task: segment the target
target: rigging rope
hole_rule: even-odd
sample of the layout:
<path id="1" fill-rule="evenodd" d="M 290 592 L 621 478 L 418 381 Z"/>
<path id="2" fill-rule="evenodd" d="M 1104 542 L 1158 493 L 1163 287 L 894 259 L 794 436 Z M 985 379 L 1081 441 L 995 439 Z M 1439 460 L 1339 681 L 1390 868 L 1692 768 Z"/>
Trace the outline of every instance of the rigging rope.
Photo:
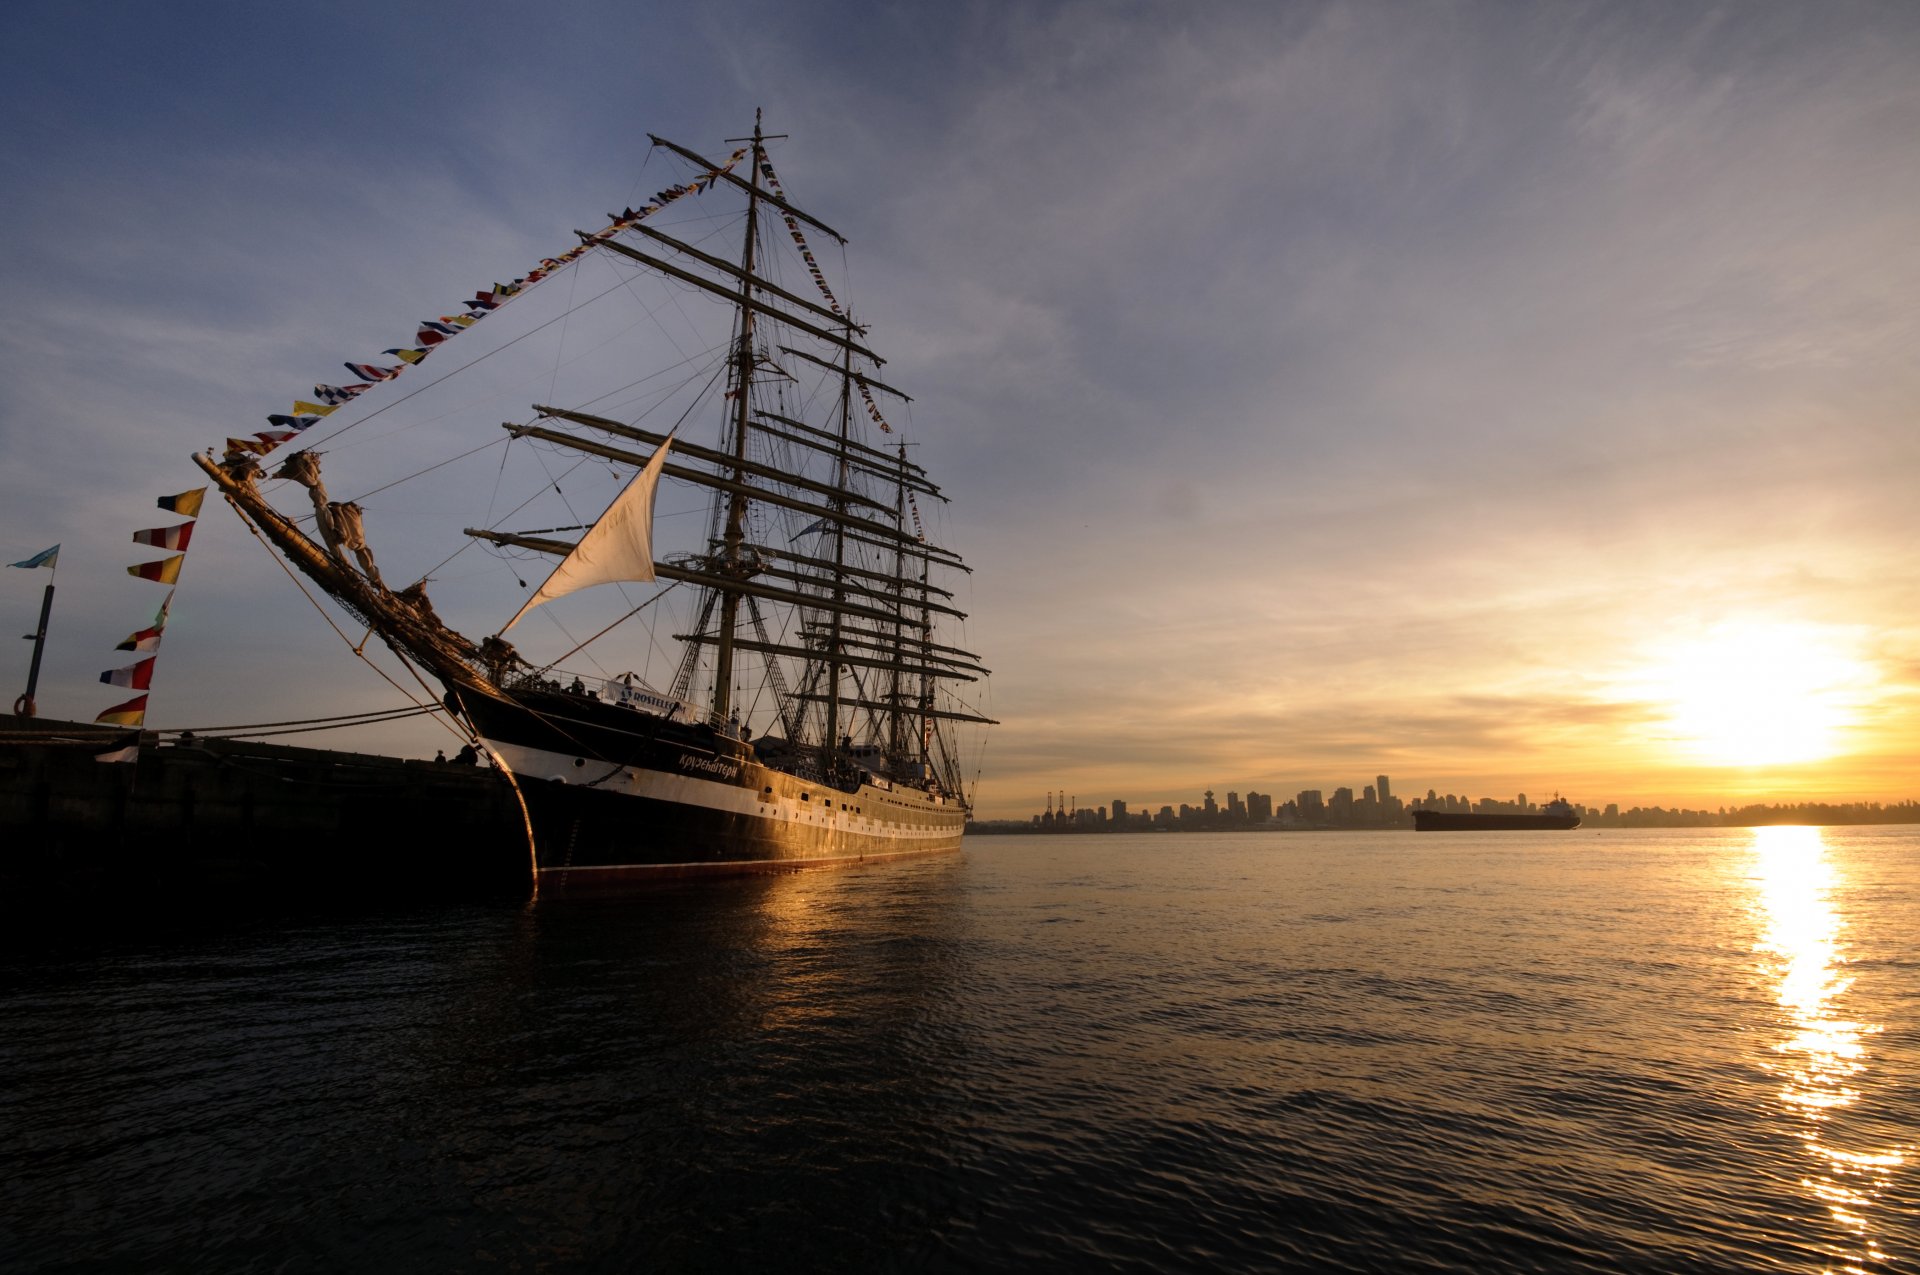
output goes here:
<path id="1" fill-rule="evenodd" d="M 597 640 L 649 606 L 665 597 L 677 587 L 679 582 L 672 582 L 668 587 L 637 605 L 620 617 L 535 672 L 543 675 L 556 667 L 559 663 Z"/>
<path id="2" fill-rule="evenodd" d="M 670 186 L 654 194 L 653 201 L 636 210 L 630 207 L 616 216 L 607 228 L 591 236 L 581 234 L 582 243 L 555 258 L 542 258 L 539 268 L 505 286 L 496 283 L 490 293 L 477 293 L 466 307 L 479 313 L 423 321 L 416 337 L 424 347 L 436 347 L 448 337 L 459 334 L 488 313 L 573 264 L 626 229 L 686 195 L 709 191 L 749 153 L 749 148 L 739 148 L 722 165 L 711 166 L 692 182 Z M 258 433 L 248 440 L 229 439 L 229 450 L 264 456 L 306 430 L 341 404 L 372 386 L 366 385 L 353 388 L 316 386 L 315 392 L 327 405 L 294 403 L 294 415 L 268 417 L 275 429 Z M 390 380 L 406 368 L 385 369 L 349 363 L 347 368 L 371 382 Z M 334 439 L 421 391 L 411 392 L 329 435 Z M 422 348 L 410 351 L 390 350 L 408 366 L 416 366 L 433 350 Z M 550 319 L 500 348 L 506 349 L 554 322 Z"/>
<path id="3" fill-rule="evenodd" d="M 418 709 L 431 714 L 434 704 L 423 705 L 408 691 L 368 658 L 339 627 L 283 559 L 265 540 L 259 530 L 232 497 L 227 496 L 228 502 L 242 522 L 270 557 L 295 584 L 315 609 L 356 656 Z M 451 723 L 443 720 L 440 724 L 457 737 L 463 736 Z"/>
<path id="4" fill-rule="evenodd" d="M 834 313 L 845 320 L 851 329 L 854 325 L 833 293 L 794 216 L 783 212 L 782 217 L 816 285 Z M 880 412 L 863 378 L 856 373 L 853 379 L 870 416 L 883 433 L 892 433 L 893 429 Z M 764 152 L 759 162 L 761 171 L 776 195 L 785 200 L 785 192 Z"/>
<path id="5" fill-rule="evenodd" d="M 327 436 L 325 441 L 334 442 L 348 432 L 376 418 L 387 411 L 463 373 L 568 317 L 567 313 L 561 314 L 524 332 L 498 347 L 428 383 L 415 388 L 359 419 L 342 426 Z M 591 298 L 586 304 L 591 304 L 626 284 L 624 279 Z M 295 451 L 309 451 L 314 449 L 321 440 L 315 439 Z"/>
<path id="6" fill-rule="evenodd" d="M 179 734 L 189 732 L 196 735 L 209 735 L 302 726 L 327 727 L 342 726 L 387 720 L 395 720 L 443 710 L 438 704 L 429 706 L 415 706 L 307 719 L 295 719 L 258 723 L 201 727 L 155 729 L 152 734 Z"/>

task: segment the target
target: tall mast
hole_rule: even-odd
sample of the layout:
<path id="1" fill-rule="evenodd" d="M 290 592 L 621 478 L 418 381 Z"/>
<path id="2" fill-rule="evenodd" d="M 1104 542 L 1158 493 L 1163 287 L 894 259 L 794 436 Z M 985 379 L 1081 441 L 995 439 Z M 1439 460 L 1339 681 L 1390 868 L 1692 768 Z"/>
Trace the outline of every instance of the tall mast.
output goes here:
<path id="1" fill-rule="evenodd" d="M 903 541 L 896 543 L 894 559 L 896 594 L 904 610 L 906 595 L 907 550 L 904 541 L 907 522 L 906 443 L 900 442 L 897 448 L 900 468 L 896 488 L 895 522 Z M 898 758 L 904 755 L 903 717 L 901 704 L 903 689 L 901 673 L 895 671 L 890 674 L 890 693 L 886 700 L 890 704 L 888 750 L 890 757 Z M 893 653 L 896 663 L 904 662 L 904 628 L 897 621 L 892 627 Z"/>
<path id="2" fill-rule="evenodd" d="M 922 674 L 919 679 L 917 706 L 920 715 L 918 737 L 920 753 L 919 759 L 926 775 L 934 775 L 933 741 L 936 725 L 930 711 L 933 703 L 934 685 L 932 679 Z M 930 561 L 922 554 L 917 560 L 919 565 L 918 592 L 921 608 L 919 617 L 923 624 L 931 620 L 929 612 Z M 918 637 L 919 654 L 924 655 L 928 636 L 923 630 Z"/>
<path id="3" fill-rule="evenodd" d="M 750 392 L 755 364 L 754 347 L 755 319 L 751 286 L 757 243 L 757 220 L 763 152 L 760 110 L 756 109 L 755 128 L 751 140 L 750 180 L 738 301 L 738 344 L 736 354 L 733 433 L 734 482 L 742 482 L 746 466 Z M 722 595 L 713 696 L 713 717 L 725 721 L 731 708 L 731 689 L 740 593 L 729 590 Z M 730 495 L 722 550 L 721 575 L 740 572 L 747 501 L 744 491 L 737 488 Z"/>
<path id="4" fill-rule="evenodd" d="M 841 613 L 836 608 L 830 615 L 830 630 L 828 640 L 828 681 L 824 746 L 830 772 L 838 755 L 840 735 Z M 853 381 L 852 349 L 843 348 L 839 430 L 840 451 L 837 460 L 836 485 L 844 491 L 850 480 L 850 460 L 848 450 L 851 431 L 851 400 L 854 392 Z M 845 601 L 845 556 L 846 534 L 844 525 L 836 523 L 834 527 L 834 598 L 837 604 Z M 850 332 L 855 327 L 849 314 L 847 321 Z M 845 501 L 836 506 L 844 510 Z"/>

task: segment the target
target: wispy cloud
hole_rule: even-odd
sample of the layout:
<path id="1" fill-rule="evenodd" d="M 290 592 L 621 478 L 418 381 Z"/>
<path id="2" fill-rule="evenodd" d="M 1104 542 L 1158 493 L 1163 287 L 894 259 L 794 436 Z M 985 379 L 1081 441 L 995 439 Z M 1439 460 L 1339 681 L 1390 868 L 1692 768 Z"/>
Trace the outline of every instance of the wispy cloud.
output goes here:
<path id="1" fill-rule="evenodd" d="M 376 10 L 384 38 L 295 87 L 258 69 L 331 28 L 319 15 L 267 10 L 197 28 L 129 10 L 67 41 L 56 7 L 19 4 L 1 22 L 26 58 L 6 90 L 12 303 L 0 321 L 0 444 L 8 535 L 29 549 L 65 536 L 111 575 L 155 477 L 353 358 L 371 355 L 475 285 L 520 270 L 671 170 L 647 159 L 647 128 L 717 153 L 764 104 L 795 196 L 852 236 L 846 292 L 917 401 L 904 418 L 951 496 L 942 530 L 975 564 L 968 643 L 997 668 L 987 813 L 1015 813 L 1052 786 L 1127 797 L 1209 782 L 1334 787 L 1391 767 L 1503 791 L 1553 773 L 1678 797 L 1724 776 L 1636 774 L 1632 746 L 1658 712 L 1606 684 L 1647 633 L 1718 616 L 1783 612 L 1872 628 L 1890 685 L 1911 685 L 1920 514 L 1911 217 L 1920 185 L 1920 19 L 1905 6 L 1432 5 L 1067 3 L 1031 5 L 698 8 L 472 6 L 457 15 Z M 135 603 L 73 570 L 71 622 L 108 632 Z M 1915 706 L 1895 694 L 1860 756 L 1916 739 Z M 422 457 L 455 423 L 395 415 L 386 433 Z M 250 593 L 237 542 L 207 605 L 244 610 Z M 54 676 L 81 714 L 92 653 L 81 653 Z M 333 668 L 279 616 L 268 627 L 276 649 Z M 409 527 L 408 555 L 431 498 L 379 511 Z M 1913 790 L 1914 772 L 1862 759 L 1860 770 Z M 534 382 L 533 360 L 499 385 Z"/>

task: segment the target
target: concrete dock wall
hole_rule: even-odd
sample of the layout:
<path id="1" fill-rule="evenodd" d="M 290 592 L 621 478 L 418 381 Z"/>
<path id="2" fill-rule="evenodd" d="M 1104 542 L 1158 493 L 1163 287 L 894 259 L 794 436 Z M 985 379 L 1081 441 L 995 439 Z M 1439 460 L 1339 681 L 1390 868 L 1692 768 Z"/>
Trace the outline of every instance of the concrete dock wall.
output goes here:
<path id="1" fill-rule="evenodd" d="M 527 889 L 531 879 L 524 821 L 510 784 L 488 768 L 233 740 L 160 744 L 147 732 L 136 763 L 102 763 L 95 755 L 128 742 L 135 733 L 82 724 L 0 716 L 0 910 L 15 914 L 43 907 L 162 898 L 174 901 L 240 897 L 316 899 L 483 896 Z"/>

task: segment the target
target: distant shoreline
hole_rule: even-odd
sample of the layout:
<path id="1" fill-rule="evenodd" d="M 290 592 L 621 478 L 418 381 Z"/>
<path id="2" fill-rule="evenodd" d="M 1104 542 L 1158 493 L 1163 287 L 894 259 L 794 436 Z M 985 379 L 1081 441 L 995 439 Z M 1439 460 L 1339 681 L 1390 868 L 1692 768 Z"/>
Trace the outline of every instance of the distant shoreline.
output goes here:
<path id="1" fill-rule="evenodd" d="M 1897 803 L 1803 803 L 1792 805 L 1751 806 L 1713 811 L 1655 808 L 1636 808 L 1611 814 L 1582 809 L 1580 831 L 1634 828 L 1745 828 L 1788 825 L 1832 827 L 1920 825 L 1920 801 L 1908 800 Z M 1062 834 L 1097 833 L 1132 834 L 1214 832 L 1251 832 L 1266 833 L 1412 830 L 1411 817 L 1386 821 L 1350 822 L 1249 821 L 1218 817 L 1141 826 L 1133 823 L 1119 826 L 1104 822 L 1062 821 L 1045 828 L 1030 820 L 978 820 L 969 826 L 970 835 Z"/>

